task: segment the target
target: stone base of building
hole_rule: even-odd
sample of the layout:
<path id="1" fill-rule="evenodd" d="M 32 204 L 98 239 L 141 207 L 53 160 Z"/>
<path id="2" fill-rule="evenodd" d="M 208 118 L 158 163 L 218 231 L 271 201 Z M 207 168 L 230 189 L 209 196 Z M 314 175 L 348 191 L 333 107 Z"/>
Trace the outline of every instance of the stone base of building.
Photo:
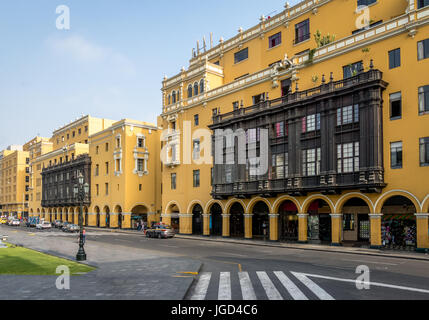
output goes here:
<path id="1" fill-rule="evenodd" d="M 382 249 L 382 246 L 371 245 L 370 248 L 371 249 L 378 249 L 376 250 Z"/>
<path id="2" fill-rule="evenodd" d="M 418 248 L 417 247 L 416 252 L 421 253 L 429 253 L 429 249 L 427 248 Z"/>
<path id="3" fill-rule="evenodd" d="M 336 247 L 340 247 L 343 245 L 340 243 L 331 243 L 331 246 Z"/>

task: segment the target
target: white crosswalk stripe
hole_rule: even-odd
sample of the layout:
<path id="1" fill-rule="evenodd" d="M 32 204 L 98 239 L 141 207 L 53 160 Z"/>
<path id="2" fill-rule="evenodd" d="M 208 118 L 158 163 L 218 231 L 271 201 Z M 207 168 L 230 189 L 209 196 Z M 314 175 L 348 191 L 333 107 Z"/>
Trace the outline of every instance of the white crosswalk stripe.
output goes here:
<path id="1" fill-rule="evenodd" d="M 266 272 L 259 271 L 258 273 L 257 271 L 257 275 L 266 293 L 269 300 L 283 300 L 283 299 L 278 290 L 277 290 L 272 282 L 268 276 Z"/>
<path id="2" fill-rule="evenodd" d="M 212 274 L 213 273 L 210 272 L 206 273 L 202 273 L 195 288 L 194 294 L 192 295 L 191 300 L 203 300 L 205 299 Z"/>
<path id="3" fill-rule="evenodd" d="M 248 272 L 239 272 L 238 274 L 240 283 L 243 300 L 257 300 L 255 292 L 249 276 Z"/>
<path id="4" fill-rule="evenodd" d="M 292 272 L 291 272 L 294 276 L 310 289 L 319 299 L 324 300 L 336 300 L 319 286 L 311 280 L 305 275 L 300 273 Z"/>
<path id="5" fill-rule="evenodd" d="M 274 273 L 283 285 L 294 300 L 309 300 L 297 286 L 283 273 L 284 272 L 279 271 L 274 272 Z"/>
<path id="6" fill-rule="evenodd" d="M 228 272 L 221 272 L 220 275 L 219 287 L 218 298 L 219 301 L 230 300 L 231 300 L 231 284 L 230 273 Z"/>

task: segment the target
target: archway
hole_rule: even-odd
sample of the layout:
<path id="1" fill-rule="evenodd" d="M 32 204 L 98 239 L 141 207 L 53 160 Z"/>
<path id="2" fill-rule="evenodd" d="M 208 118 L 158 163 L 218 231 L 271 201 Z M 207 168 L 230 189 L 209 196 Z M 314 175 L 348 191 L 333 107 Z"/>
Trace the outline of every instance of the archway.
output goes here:
<path id="1" fill-rule="evenodd" d="M 39 218 L 44 219 L 45 219 L 45 209 L 42 209 L 41 213 L 41 217 Z"/>
<path id="2" fill-rule="evenodd" d="M 254 206 L 252 212 L 253 215 L 252 220 L 252 232 L 253 238 L 257 238 L 264 239 L 268 237 L 269 233 L 268 229 L 269 227 L 269 215 L 270 211 L 268 205 L 263 201 L 258 201 Z"/>
<path id="3" fill-rule="evenodd" d="M 231 207 L 229 211 L 230 213 L 230 236 L 232 237 L 243 238 L 244 236 L 244 210 L 243 206 L 239 203 L 235 202 Z"/>
<path id="4" fill-rule="evenodd" d="M 416 208 L 412 201 L 406 197 L 397 195 L 389 198 L 383 204 L 381 212 L 383 214 L 381 230 L 382 234 L 382 242 L 383 246 L 389 249 L 400 250 L 415 250 L 417 245 L 416 222 Z"/>
<path id="5" fill-rule="evenodd" d="M 332 233 L 331 210 L 329 204 L 325 200 L 319 199 L 314 199 L 310 204 L 308 208 L 308 238 L 309 242 L 318 243 L 331 243 L 332 239 Z"/>
<path id="6" fill-rule="evenodd" d="M 96 214 L 96 227 L 98 227 L 99 229 L 100 225 L 100 210 L 98 206 L 97 205 L 94 209 L 94 213 Z"/>
<path id="7" fill-rule="evenodd" d="M 122 229 L 122 222 L 123 218 L 121 205 L 120 207 L 119 205 L 115 207 L 115 213 L 117 214 L 118 218 L 118 228 L 121 229 Z"/>
<path id="8" fill-rule="evenodd" d="M 279 215 L 279 241 L 291 241 L 293 242 L 298 241 L 298 209 L 293 201 L 289 200 L 284 200 L 279 207 L 278 213 Z"/>
<path id="9" fill-rule="evenodd" d="M 171 218 L 171 228 L 175 230 L 176 234 L 180 232 L 180 220 L 179 213 L 180 215 L 180 210 L 177 204 L 171 204 L 168 209 L 167 213 L 170 214 Z"/>
<path id="10" fill-rule="evenodd" d="M 217 203 L 215 203 L 211 206 L 210 211 L 210 230 L 211 228 L 210 234 L 214 236 L 222 236 L 222 210 L 221 206 Z"/>
<path id="11" fill-rule="evenodd" d="M 340 209 L 343 215 L 343 245 L 348 246 L 353 246 L 357 247 L 362 246 L 369 246 L 370 242 L 370 221 L 369 217 L 370 209 L 368 205 L 364 200 L 360 198 L 355 197 L 348 200 L 344 204 Z"/>
<path id="12" fill-rule="evenodd" d="M 148 218 L 147 214 L 148 210 L 146 206 L 142 205 L 136 205 L 131 211 L 131 228 L 134 229 L 138 229 L 140 224 L 144 223 L 147 227 L 151 227 L 152 226 L 147 226 Z"/>
<path id="13" fill-rule="evenodd" d="M 87 227 L 88 227 L 89 220 L 88 207 L 85 206 L 84 209 L 83 214 L 84 212 L 84 218 L 83 225 Z"/>
<path id="14" fill-rule="evenodd" d="M 105 215 L 105 224 L 106 228 L 110 228 L 110 208 L 107 206 L 105 206 L 103 210 L 103 212 Z"/>
<path id="15" fill-rule="evenodd" d="M 200 204 L 196 204 L 193 208 L 192 213 L 193 214 L 192 219 L 192 234 L 195 235 L 202 235 L 203 233 L 203 209 Z"/>

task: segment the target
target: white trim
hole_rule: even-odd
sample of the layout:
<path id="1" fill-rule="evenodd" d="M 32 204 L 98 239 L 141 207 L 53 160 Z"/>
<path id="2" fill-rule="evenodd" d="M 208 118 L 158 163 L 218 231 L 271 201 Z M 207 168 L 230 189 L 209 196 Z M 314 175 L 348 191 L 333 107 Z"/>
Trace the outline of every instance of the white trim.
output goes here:
<path id="1" fill-rule="evenodd" d="M 209 208 L 215 203 L 219 204 L 222 210 L 222 213 L 224 213 L 224 207 L 221 201 L 213 199 L 212 199 L 208 202 L 207 203 L 205 207 L 205 212 L 209 212 Z"/>
<path id="2" fill-rule="evenodd" d="M 166 206 L 165 212 L 163 213 L 168 214 L 167 211 L 172 204 L 176 205 L 179 210 L 180 213 L 182 211 L 177 201 L 173 200 L 171 200 Z M 169 215 L 171 215 L 170 213 Z"/>
<path id="3" fill-rule="evenodd" d="M 243 210 L 246 210 L 246 206 L 242 200 L 241 199 L 237 199 L 233 198 L 229 200 L 226 204 L 224 208 L 224 211 L 226 211 L 226 209 L 230 209 L 231 204 L 234 204 L 232 203 L 237 202 L 241 204 L 243 208 Z"/>
<path id="4" fill-rule="evenodd" d="M 377 208 L 380 201 L 386 198 L 389 194 L 397 192 L 401 192 L 407 194 L 413 198 L 414 198 L 417 203 L 419 204 L 419 208 L 416 208 L 417 211 L 422 211 L 422 206 L 418 198 L 411 193 L 405 190 L 397 189 L 393 190 L 391 190 L 381 195 L 377 200 L 374 206 L 375 206 L 374 209 L 376 209 Z M 380 209 L 381 211 L 381 208 Z"/>
<path id="5" fill-rule="evenodd" d="M 204 206 L 202 202 L 199 200 L 192 200 L 190 204 L 189 204 L 186 212 L 189 212 L 187 213 L 191 212 L 191 208 L 192 208 L 194 204 L 199 204 L 204 211 Z"/>
<path id="6" fill-rule="evenodd" d="M 245 212 L 250 212 L 250 210 L 249 210 L 251 206 L 260 201 L 264 202 L 268 207 L 271 213 L 272 211 L 273 213 L 273 208 L 271 202 L 265 198 L 257 197 L 250 201 L 245 209 Z M 268 205 L 267 203 L 268 201 Z"/>
<path id="7" fill-rule="evenodd" d="M 342 197 L 337 200 L 334 208 L 336 213 L 337 211 L 337 207 L 343 199 L 351 195 L 355 195 L 363 197 L 368 200 L 372 207 L 368 208 L 370 209 L 370 212 L 374 212 L 375 208 L 373 203 L 370 198 L 365 195 L 361 193 L 356 192 L 352 192 L 350 193 L 344 194 Z"/>
<path id="8" fill-rule="evenodd" d="M 335 213 L 335 207 L 331 199 L 330 200 L 327 196 L 320 194 L 314 194 L 316 195 L 312 195 L 306 199 L 302 205 L 301 210 L 302 211 L 306 206 L 306 205 L 309 201 L 313 201 L 317 199 L 322 199 L 326 201 L 328 203 L 330 203 Z"/>

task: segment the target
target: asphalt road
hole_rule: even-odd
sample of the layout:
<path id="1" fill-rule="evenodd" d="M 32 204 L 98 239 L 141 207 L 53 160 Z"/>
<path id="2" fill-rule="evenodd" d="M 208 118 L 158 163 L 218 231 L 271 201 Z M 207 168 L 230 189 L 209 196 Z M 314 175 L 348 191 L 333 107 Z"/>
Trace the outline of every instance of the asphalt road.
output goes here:
<path id="1" fill-rule="evenodd" d="M 127 234 L 92 231 L 87 231 L 87 242 L 105 244 L 120 245 L 126 247 L 147 249 L 161 254 L 173 254 L 202 261 L 203 265 L 185 299 L 193 300 L 334 300 L 429 300 L 429 261 L 422 261 L 397 258 L 379 257 L 341 253 L 334 253 L 225 243 L 174 238 L 170 239 L 150 239 L 138 234 Z M 58 230 L 38 231 L 31 229 L 31 231 L 48 238 L 60 237 L 62 238 L 77 237 L 77 234 L 65 234 Z M 365 278 L 364 288 L 357 288 L 356 279 L 363 274 L 355 272 L 358 267 L 369 270 L 369 278 Z M 25 228 L 18 228 L 17 232 L 30 232 Z"/>

